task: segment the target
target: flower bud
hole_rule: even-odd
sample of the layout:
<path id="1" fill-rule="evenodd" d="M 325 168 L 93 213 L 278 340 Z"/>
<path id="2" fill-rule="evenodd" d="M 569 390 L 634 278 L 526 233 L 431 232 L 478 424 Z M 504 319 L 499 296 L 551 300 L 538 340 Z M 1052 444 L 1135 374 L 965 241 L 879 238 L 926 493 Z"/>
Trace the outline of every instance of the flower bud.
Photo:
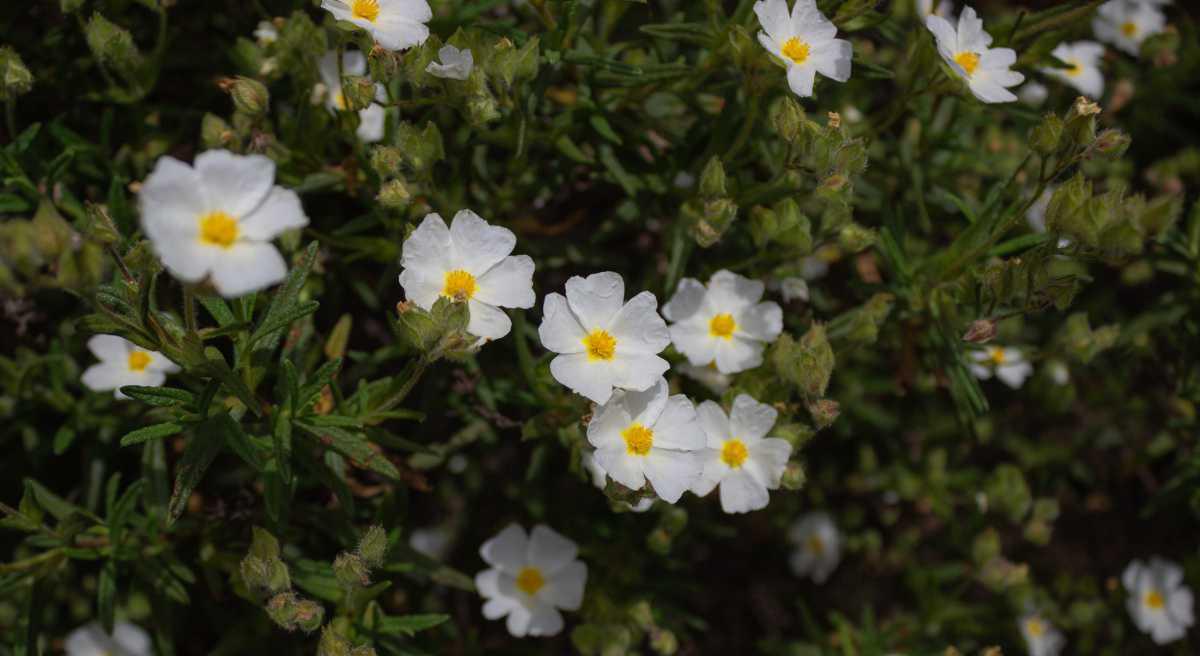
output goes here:
<path id="1" fill-rule="evenodd" d="M 1092 197 L 1092 186 L 1082 174 L 1078 173 L 1066 183 L 1058 186 L 1046 208 L 1046 227 L 1049 232 L 1066 236 L 1074 241 L 1093 247 L 1098 245 L 1098 227 L 1090 218 L 1086 209 L 1089 201 Z"/>
<path id="2" fill-rule="evenodd" d="M 351 656 L 351 646 L 349 642 L 335 633 L 332 628 L 326 627 L 322 632 L 321 638 L 318 644 L 317 652 L 317 656 Z"/>
<path id="3" fill-rule="evenodd" d="M 384 184 L 376 198 L 380 205 L 387 209 L 394 210 L 402 210 L 408 206 L 411 200 L 411 195 L 404 181 L 399 179 L 395 179 Z"/>
<path id="4" fill-rule="evenodd" d="M 85 233 L 92 240 L 105 245 L 114 244 L 120 241 L 121 237 L 120 233 L 109 213 L 107 207 L 101 204 L 88 202 L 85 206 L 85 214 L 87 218 Z"/>
<path id="5" fill-rule="evenodd" d="M 699 188 L 699 194 L 702 198 L 709 199 L 723 198 L 727 197 L 726 186 L 726 177 L 722 162 L 714 155 L 706 164 L 701 174 Z"/>
<path id="6" fill-rule="evenodd" d="M 831 425 L 837 418 L 840 414 L 840 406 L 837 401 L 830 399 L 818 399 L 808 403 L 807 407 L 818 429 L 822 429 Z"/>
<path id="7" fill-rule="evenodd" d="M 787 463 L 781 478 L 781 485 L 784 489 L 794 491 L 802 489 L 806 482 L 806 472 L 802 465 L 798 462 L 793 461 Z"/>
<path id="8" fill-rule="evenodd" d="M 390 146 L 375 146 L 370 153 L 370 164 L 375 173 L 382 178 L 396 177 L 400 175 L 404 156 L 398 148 Z"/>
<path id="9" fill-rule="evenodd" d="M 64 15 L 73 13 L 81 8 L 85 0 L 60 0 L 60 9 Z"/>
<path id="10" fill-rule="evenodd" d="M 870 247 L 875 243 L 876 237 L 875 232 L 856 223 L 851 222 L 844 226 L 840 231 L 838 236 L 839 244 L 843 250 L 848 253 L 856 253 L 864 250 Z"/>
<path id="11" fill-rule="evenodd" d="M 772 432 L 772 436 L 786 440 L 792 447 L 794 453 L 802 447 L 812 438 L 815 432 L 812 428 L 802 423 L 788 423 L 790 424 L 777 425 Z"/>
<path id="12" fill-rule="evenodd" d="M 985 491 L 990 501 L 990 506 L 1007 515 L 1011 522 L 1019 522 L 1029 510 L 1032 503 L 1032 497 L 1028 486 L 1020 469 L 1012 465 L 999 465 L 985 484 Z"/>
<path id="13" fill-rule="evenodd" d="M 409 123 L 401 122 L 397 130 L 397 145 L 406 162 L 414 171 L 423 172 L 429 169 L 436 162 L 444 158 L 444 150 L 442 136 L 434 123 L 428 122 L 422 130 L 418 131 L 416 127 Z"/>
<path id="14" fill-rule="evenodd" d="M 2 47 L 0 51 L 0 100 L 8 100 L 13 99 L 28 92 L 33 84 L 33 77 L 21 58 L 12 47 Z"/>
<path id="15" fill-rule="evenodd" d="M 672 656 L 678 651 L 679 643 L 674 633 L 665 629 L 661 629 L 656 627 L 650 631 L 650 646 L 653 651 L 664 656 Z"/>
<path id="16" fill-rule="evenodd" d="M 333 564 L 333 569 L 335 576 L 341 585 L 347 588 L 364 587 L 370 585 L 369 567 L 359 555 L 344 552 L 337 555 Z"/>
<path id="17" fill-rule="evenodd" d="M 672 537 L 665 531 L 661 529 L 656 529 L 649 534 L 646 539 L 647 548 L 655 554 L 666 555 L 670 552 L 672 541 Z"/>
<path id="18" fill-rule="evenodd" d="M 252 117 L 264 115 L 269 108 L 269 93 L 264 85 L 256 80 L 243 76 L 239 76 L 236 78 L 223 80 L 220 87 L 230 94 L 236 110 Z"/>
<path id="19" fill-rule="evenodd" d="M 85 28 L 85 35 L 89 48 L 101 63 L 110 68 L 126 79 L 133 79 L 137 77 L 137 72 L 142 64 L 142 56 L 134 42 L 129 31 L 109 21 L 97 12 L 92 15 Z"/>
<path id="20" fill-rule="evenodd" d="M 234 141 L 235 135 L 228 123 L 222 119 L 210 113 L 206 113 L 202 118 L 201 129 L 201 141 L 207 149 L 218 149 L 226 147 Z"/>
<path id="21" fill-rule="evenodd" d="M 486 91 L 472 95 L 468 100 L 466 104 L 468 117 L 470 124 L 475 127 L 480 127 L 501 117 L 495 97 L 490 93 Z"/>
<path id="22" fill-rule="evenodd" d="M 1062 119 L 1055 113 L 1047 113 L 1038 125 L 1031 129 L 1029 136 L 1030 144 L 1035 152 L 1043 156 L 1048 156 L 1057 153 L 1062 142 L 1064 127 Z"/>
<path id="23" fill-rule="evenodd" d="M 381 566 L 384 562 L 388 546 L 388 535 L 382 526 L 375 525 L 368 528 L 360 540 L 357 551 L 367 565 L 373 568 Z"/>
<path id="24" fill-rule="evenodd" d="M 997 325 L 995 320 L 987 319 L 979 319 L 972 322 L 962 337 L 963 341 L 970 343 L 985 343 L 994 338 L 997 333 Z"/>
<path id="25" fill-rule="evenodd" d="M 1183 210 L 1183 197 L 1179 195 L 1164 195 L 1155 198 L 1146 203 L 1137 214 L 1136 220 L 1142 234 L 1147 238 L 1156 238 L 1167 230 L 1179 219 Z"/>
<path id="26" fill-rule="evenodd" d="M 770 116 L 771 124 L 778 135 L 789 143 L 794 142 L 803 135 L 805 114 L 799 103 L 789 96 L 785 96 L 773 105 Z"/>
<path id="27" fill-rule="evenodd" d="M 305 632 L 311 632 L 321 627 L 323 623 L 324 615 L 324 608 L 315 601 L 304 599 L 296 603 L 294 615 L 296 625 Z"/>
<path id="28" fill-rule="evenodd" d="M 376 100 L 377 88 L 376 83 L 368 77 L 354 76 L 348 76 L 343 81 L 342 91 L 346 106 L 345 109 L 351 111 L 360 111 L 370 106 Z"/>
<path id="29" fill-rule="evenodd" d="M 1090 146 L 1096 137 L 1096 117 L 1101 111 L 1100 105 L 1080 95 L 1066 115 L 1065 124 L 1065 133 L 1070 142 L 1076 145 L 1084 147 Z"/>
<path id="30" fill-rule="evenodd" d="M 1106 129 L 1099 134 L 1092 145 L 1093 151 L 1105 157 L 1112 159 L 1116 159 L 1122 156 L 1128 149 L 1132 140 L 1127 134 L 1115 129 Z"/>

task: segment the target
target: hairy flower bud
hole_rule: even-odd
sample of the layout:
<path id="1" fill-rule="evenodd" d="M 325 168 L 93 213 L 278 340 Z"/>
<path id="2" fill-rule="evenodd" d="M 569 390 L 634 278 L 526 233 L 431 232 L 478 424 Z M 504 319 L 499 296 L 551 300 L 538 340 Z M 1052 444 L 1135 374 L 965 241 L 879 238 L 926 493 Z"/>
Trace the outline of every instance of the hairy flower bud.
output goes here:
<path id="1" fill-rule="evenodd" d="M 206 148 L 211 149 L 225 148 L 234 141 L 235 135 L 232 129 L 226 121 L 210 113 L 206 113 L 202 118 L 201 127 L 201 139 Z"/>
<path id="2" fill-rule="evenodd" d="M 379 567 L 383 564 L 388 546 L 388 535 L 382 526 L 375 525 L 368 528 L 360 540 L 357 551 L 367 565 L 373 568 Z"/>
<path id="3" fill-rule="evenodd" d="M 269 108 L 270 95 L 265 86 L 256 80 L 243 76 L 224 80 L 220 84 L 221 88 L 230 94 L 236 110 L 252 117 L 264 115 Z"/>
<path id="4" fill-rule="evenodd" d="M 1043 156 L 1048 156 L 1057 153 L 1063 141 L 1064 123 L 1058 115 L 1053 113 L 1049 113 L 1044 116 L 1042 121 L 1030 130 L 1029 141 L 1034 151 Z"/>
<path id="5" fill-rule="evenodd" d="M 140 52 L 135 44 L 129 31 L 109 21 L 97 12 L 92 15 L 85 28 L 86 41 L 93 54 L 104 64 L 126 79 L 135 78 L 143 60 Z"/>
<path id="6" fill-rule="evenodd" d="M 375 102 L 377 91 L 376 83 L 368 77 L 356 76 L 347 76 L 343 81 L 342 91 L 346 105 L 345 109 L 356 112 L 365 109 Z"/>
<path id="7" fill-rule="evenodd" d="M 1096 117 L 1101 111 L 1100 105 L 1080 95 L 1066 115 L 1065 124 L 1065 135 L 1075 145 L 1083 147 L 1090 146 L 1096 137 Z"/>
<path id="8" fill-rule="evenodd" d="M 714 155 L 706 164 L 700 176 L 699 195 L 705 199 L 712 199 L 723 198 L 727 196 L 726 185 L 726 176 L 724 168 L 719 158 Z"/>
<path id="9" fill-rule="evenodd" d="M 806 482 L 806 471 L 801 463 L 793 461 L 788 463 L 781 478 L 781 486 L 785 489 L 793 491 L 802 489 Z"/>
<path id="10" fill-rule="evenodd" d="M 356 554 L 347 553 L 343 552 L 337 555 L 333 564 L 333 569 L 335 576 L 341 585 L 348 588 L 364 587 L 370 584 L 369 568 L 362 558 Z"/>
<path id="11" fill-rule="evenodd" d="M 397 146 L 409 167 L 418 172 L 426 171 L 436 162 L 444 158 L 444 150 L 442 136 L 436 125 L 429 121 L 423 129 L 419 130 L 410 123 L 402 122 L 397 129 Z"/>
<path id="12" fill-rule="evenodd" d="M 789 143 L 794 142 L 803 135 L 805 114 L 799 103 L 790 96 L 785 96 L 771 107 L 770 121 L 774 129 L 781 138 Z"/>
<path id="13" fill-rule="evenodd" d="M 837 419 L 840 414 L 840 406 L 837 401 L 830 399 L 818 399 L 808 403 L 807 407 L 818 429 L 822 429 L 831 425 Z"/>
<path id="14" fill-rule="evenodd" d="M 9 100 L 26 93 L 33 87 L 33 77 L 21 58 L 13 48 L 7 46 L 0 48 L 0 100 Z"/>

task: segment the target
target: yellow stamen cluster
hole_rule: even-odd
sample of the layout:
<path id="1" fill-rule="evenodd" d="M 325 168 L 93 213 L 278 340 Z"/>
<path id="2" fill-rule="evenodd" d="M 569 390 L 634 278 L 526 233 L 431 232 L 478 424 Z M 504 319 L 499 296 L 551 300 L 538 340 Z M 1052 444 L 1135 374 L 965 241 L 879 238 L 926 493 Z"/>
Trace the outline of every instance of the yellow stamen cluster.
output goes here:
<path id="1" fill-rule="evenodd" d="M 807 547 L 810 552 L 817 555 L 822 555 L 825 551 L 825 546 L 823 541 L 817 534 L 812 536 L 807 539 Z"/>
<path id="2" fill-rule="evenodd" d="M 539 569 L 534 567 L 525 567 L 519 571 L 515 583 L 517 588 L 531 596 L 537 593 L 545 584 L 545 580 Z"/>
<path id="3" fill-rule="evenodd" d="M 151 355 L 143 351 L 132 351 L 128 357 L 128 366 L 131 371 L 140 372 L 145 370 L 152 361 Z"/>
<path id="4" fill-rule="evenodd" d="M 731 468 L 735 469 L 740 468 L 748 457 L 748 449 L 742 441 L 737 439 L 733 439 L 725 442 L 722 448 L 720 456 L 721 460 Z"/>
<path id="5" fill-rule="evenodd" d="M 1158 590 L 1153 590 L 1146 593 L 1144 599 L 1145 605 L 1154 610 L 1161 610 L 1165 605 L 1165 600 L 1162 594 Z"/>
<path id="6" fill-rule="evenodd" d="M 795 37 L 790 37 L 783 45 L 781 49 L 782 54 L 796 64 L 802 64 L 810 57 L 811 48 L 809 44 Z"/>
<path id="7" fill-rule="evenodd" d="M 626 445 L 628 455 L 646 456 L 652 448 L 654 434 L 652 430 L 641 424 L 634 423 L 622 431 L 621 435 Z"/>
<path id="8" fill-rule="evenodd" d="M 737 323 L 731 314 L 725 313 L 715 315 L 710 322 L 710 336 L 728 340 L 731 339 L 737 327 Z"/>
<path id="9" fill-rule="evenodd" d="M 226 212 L 220 211 L 214 211 L 200 217 L 200 241 L 206 245 L 230 248 L 237 240 L 239 233 L 237 220 Z"/>
<path id="10" fill-rule="evenodd" d="M 1007 357 L 1005 350 L 998 347 L 991 350 L 990 354 L 990 360 L 992 364 L 998 366 L 1006 363 Z"/>
<path id="11" fill-rule="evenodd" d="M 972 76 L 979 66 L 980 60 L 980 54 L 973 52 L 966 51 L 958 53 L 953 60 L 966 72 L 967 76 Z"/>
<path id="12" fill-rule="evenodd" d="M 589 360 L 593 361 L 598 360 L 608 361 L 614 358 L 617 341 L 612 335 L 605 330 L 601 329 L 597 329 L 590 333 L 582 340 Z"/>
<path id="13" fill-rule="evenodd" d="M 1026 621 L 1026 630 L 1030 636 L 1036 638 L 1042 636 L 1045 632 L 1045 626 L 1041 621 L 1035 618 L 1032 618 Z"/>
<path id="14" fill-rule="evenodd" d="M 352 15 L 357 18 L 373 23 L 377 20 L 380 11 L 379 0 L 354 0 L 351 9 Z"/>
<path id="15" fill-rule="evenodd" d="M 473 275 L 466 271 L 462 270 L 453 270 L 445 273 L 444 286 L 441 295 L 457 301 L 464 301 L 472 298 L 477 290 L 477 285 L 476 280 Z"/>
<path id="16" fill-rule="evenodd" d="M 1138 29 L 1137 24 L 1131 21 L 1127 21 L 1121 25 L 1121 31 L 1124 36 L 1128 38 L 1132 38 L 1137 35 Z"/>

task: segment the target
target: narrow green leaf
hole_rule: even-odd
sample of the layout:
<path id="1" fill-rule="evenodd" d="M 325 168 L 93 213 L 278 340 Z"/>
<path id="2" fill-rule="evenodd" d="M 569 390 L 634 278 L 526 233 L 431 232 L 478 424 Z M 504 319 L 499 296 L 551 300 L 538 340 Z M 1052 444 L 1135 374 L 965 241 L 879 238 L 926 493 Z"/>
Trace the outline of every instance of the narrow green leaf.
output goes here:
<path id="1" fill-rule="evenodd" d="M 122 447 L 138 444 L 151 440 L 163 438 L 177 434 L 184 430 L 184 425 L 174 422 L 164 422 L 157 424 L 145 427 L 132 431 L 121 438 L 120 443 Z"/>
<path id="2" fill-rule="evenodd" d="M 204 421 L 197 425 L 176 468 L 176 476 L 171 498 L 168 507 L 168 523 L 173 524 L 182 514 L 192 492 L 199 483 L 210 465 L 222 449 L 225 442 L 223 426 L 232 419 L 226 414 L 219 414 Z"/>

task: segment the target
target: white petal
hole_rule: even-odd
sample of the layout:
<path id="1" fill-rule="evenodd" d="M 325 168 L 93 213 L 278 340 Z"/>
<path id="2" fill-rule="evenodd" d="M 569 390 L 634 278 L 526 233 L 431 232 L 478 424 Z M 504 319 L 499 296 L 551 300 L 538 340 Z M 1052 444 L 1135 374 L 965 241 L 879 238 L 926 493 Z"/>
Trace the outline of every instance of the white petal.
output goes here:
<path id="1" fill-rule="evenodd" d="M 190 166 L 172 157 L 164 156 L 158 159 L 152 173 L 145 179 L 139 192 L 139 204 L 143 229 L 152 240 L 171 238 L 189 238 L 198 235 L 198 218 L 209 209 L 197 172 Z"/>
<path id="2" fill-rule="evenodd" d="M 1017 362 L 999 366 L 996 371 L 996 376 L 1009 387 L 1015 389 L 1020 388 L 1028 377 L 1032 374 L 1033 366 L 1026 362 Z"/>
<path id="3" fill-rule="evenodd" d="M 785 440 L 778 438 L 768 438 L 749 446 L 749 457 L 755 464 L 763 477 L 763 481 L 768 489 L 777 489 L 780 484 L 782 475 L 785 470 L 792 451 L 791 445 Z"/>
<path id="4" fill-rule="evenodd" d="M 497 340 L 507 335 L 511 329 L 511 321 L 504 311 L 488 304 L 473 299 L 468 302 L 470 317 L 468 325 L 468 332 L 485 340 Z"/>
<path id="5" fill-rule="evenodd" d="M 241 219 L 238 225 L 240 236 L 257 241 L 269 241 L 285 231 L 306 226 L 309 222 L 301 204 L 299 196 L 293 191 L 276 185 L 269 193 L 264 202 L 252 212 Z"/>
<path id="6" fill-rule="evenodd" d="M 711 307 L 717 312 L 734 313 L 751 306 L 761 300 L 765 290 L 765 284 L 760 280 L 748 278 L 726 270 L 719 270 L 710 278 L 708 286 L 708 296 Z"/>
<path id="7" fill-rule="evenodd" d="M 953 26 L 945 19 L 939 16 L 934 15 L 926 16 L 925 23 L 926 27 L 932 32 L 939 46 L 951 51 L 956 48 L 957 40 L 957 32 Z"/>
<path id="8" fill-rule="evenodd" d="M 753 8 L 764 31 L 777 41 L 783 41 L 792 36 L 791 20 L 786 0 L 758 0 Z"/>
<path id="9" fill-rule="evenodd" d="M 664 378 L 660 377 L 653 384 L 644 390 L 618 392 L 607 405 L 618 405 L 628 413 L 631 422 L 641 424 L 648 427 L 653 427 L 659 420 L 668 402 L 669 386 Z"/>
<path id="10" fill-rule="evenodd" d="M 161 353 L 154 351 L 145 351 L 150 356 L 151 360 L 147 367 L 147 371 L 152 371 L 166 373 L 175 373 L 180 371 L 180 367 L 175 363 L 168 359 Z"/>
<path id="11" fill-rule="evenodd" d="M 482 609 L 482 614 L 486 619 L 493 620 L 506 616 L 511 613 L 514 607 L 521 606 L 521 602 L 514 598 L 506 597 L 495 597 L 487 600 Z"/>
<path id="12" fill-rule="evenodd" d="M 708 399 L 697 406 L 698 423 L 705 434 L 708 448 L 720 449 L 726 440 L 734 436 L 728 418 L 725 413 L 717 403 Z"/>
<path id="13" fill-rule="evenodd" d="M 494 306 L 512 308 L 532 308 L 536 302 L 536 297 L 532 285 L 532 277 L 535 266 L 532 258 L 526 255 L 506 257 L 498 264 L 479 277 L 477 283 L 476 299 Z"/>
<path id="14" fill-rule="evenodd" d="M 531 611 L 524 604 L 516 604 L 510 608 L 506 623 L 506 627 L 510 634 L 515 637 L 523 637 L 528 634 L 532 617 Z"/>
<path id="15" fill-rule="evenodd" d="M 650 387 L 665 374 L 669 367 L 669 363 L 662 358 L 655 355 L 622 355 L 618 345 L 618 353 L 609 364 L 606 380 L 614 386 L 629 390 L 643 390 Z"/>
<path id="16" fill-rule="evenodd" d="M 743 337 L 735 335 L 732 339 L 720 341 L 717 346 L 715 362 L 719 372 L 727 374 L 736 373 L 755 368 L 761 365 L 763 360 L 764 342 L 752 341 Z"/>
<path id="17" fill-rule="evenodd" d="M 453 217 L 449 230 L 451 238 L 455 268 L 461 268 L 477 277 L 481 276 L 499 263 L 512 252 L 516 242 L 516 236 L 507 228 L 491 225 L 470 210 L 461 210 Z"/>
<path id="18" fill-rule="evenodd" d="M 123 656 L 150 656 L 152 653 L 150 637 L 144 630 L 131 623 L 122 621 L 115 624 L 113 634 L 113 639 L 125 652 Z"/>
<path id="19" fill-rule="evenodd" d="M 359 111 L 359 125 L 356 131 L 356 136 L 362 143 L 369 144 L 380 141 L 384 137 L 386 117 L 386 109 L 381 105 L 374 103 Z"/>
<path id="20" fill-rule="evenodd" d="M 499 579 L 502 574 L 500 570 L 492 568 L 484 570 L 476 574 L 474 580 L 476 588 L 480 595 L 486 598 L 494 598 L 500 596 L 499 583 Z M 495 619 L 495 617 L 490 617 L 487 619 Z"/>
<path id="21" fill-rule="evenodd" d="M 127 358 L 134 345 L 126 339 L 114 335 L 98 334 L 88 339 L 87 346 L 93 355 L 102 361 L 127 366 Z"/>
<path id="22" fill-rule="evenodd" d="M 275 163 L 264 155 L 236 155 L 226 150 L 211 150 L 202 153 L 195 158 L 194 165 L 208 200 L 210 210 L 220 210 L 238 218 L 246 216 L 252 212 L 264 201 L 274 185 Z"/>
<path id="23" fill-rule="evenodd" d="M 670 335 L 665 322 L 657 311 L 657 300 L 651 292 L 644 291 L 631 298 L 613 318 L 608 330 L 617 341 L 616 349 L 619 355 L 635 354 L 639 355 L 660 353 L 671 342 Z"/>
<path id="24" fill-rule="evenodd" d="M 543 299 L 543 320 L 538 329 L 540 341 L 545 348 L 556 353 L 582 353 L 585 349 L 583 341 L 587 334 L 569 307 L 565 297 L 557 293 L 549 293 Z"/>
<path id="25" fill-rule="evenodd" d="M 653 426 L 655 447 L 688 451 L 702 449 L 706 442 L 704 433 L 698 423 L 695 409 L 691 401 L 685 395 L 675 395 L 668 398 L 661 414 Z"/>
<path id="26" fill-rule="evenodd" d="M 697 453 L 697 460 L 701 465 L 701 473 L 692 484 L 691 491 L 698 496 L 706 496 L 732 471 L 720 458 L 720 449 L 706 449 Z"/>
<path id="27" fill-rule="evenodd" d="M 759 402 L 747 394 L 739 394 L 734 401 L 729 418 L 730 427 L 733 436 L 747 442 L 756 441 L 764 437 L 774 425 L 779 413 L 769 405 Z"/>
<path id="28" fill-rule="evenodd" d="M 135 384 L 127 364 L 113 362 L 96 364 L 85 370 L 81 377 L 82 384 L 89 389 L 97 392 L 112 391 L 126 385 Z"/>
<path id="29" fill-rule="evenodd" d="M 483 543 L 480 548 L 480 554 L 484 561 L 503 572 L 516 576 L 528 563 L 526 559 L 528 540 L 525 530 L 520 526 L 514 523 L 505 527 L 500 533 Z"/>
<path id="30" fill-rule="evenodd" d="M 814 49 L 812 57 L 816 70 L 826 77 L 839 82 L 846 82 L 851 77 L 852 69 L 852 45 L 849 41 L 841 39 L 835 39 L 825 43 Z"/>
<path id="31" fill-rule="evenodd" d="M 539 568 L 546 577 L 552 576 L 576 558 L 578 551 L 577 545 L 572 541 L 546 526 L 538 524 L 531 531 L 527 549 L 527 562 Z"/>
<path id="32" fill-rule="evenodd" d="M 612 394 L 612 375 L 608 368 L 597 363 L 590 362 L 587 355 L 583 353 L 567 353 L 555 357 L 550 364 L 551 375 L 559 382 L 575 392 L 599 404 L 606 403 Z"/>
<path id="33" fill-rule="evenodd" d="M 597 410 L 587 427 L 587 437 L 590 444 L 598 449 L 610 448 L 615 449 L 621 449 L 625 448 L 621 432 L 631 424 L 633 420 L 623 403 L 619 403 L 619 396 L 615 396 Z"/>
<path id="34" fill-rule="evenodd" d="M 756 340 L 767 342 L 773 342 L 782 333 L 782 308 L 774 301 L 762 302 L 742 310 L 735 318 L 739 335 L 743 334 Z"/>
<path id="35" fill-rule="evenodd" d="M 402 271 L 399 277 L 399 282 L 405 294 L 406 299 L 426 310 L 430 310 L 440 295 L 445 283 L 444 276 L 436 279 L 416 269 L 408 268 Z"/>
<path id="36" fill-rule="evenodd" d="M 743 469 L 735 471 L 723 479 L 720 484 L 719 495 L 723 511 L 727 513 L 743 513 L 767 507 L 769 496 L 766 488 Z"/>
<path id="37" fill-rule="evenodd" d="M 545 587 L 539 591 L 539 597 L 559 608 L 567 610 L 578 610 L 582 604 L 583 597 L 588 571 L 585 563 L 577 560 L 568 563 L 548 580 Z"/>
<path id="38" fill-rule="evenodd" d="M 429 22 L 432 18 L 432 12 L 427 0 L 380 0 L 381 10 L 385 10 L 389 14 L 408 20 L 419 22 Z"/>
<path id="39" fill-rule="evenodd" d="M 452 250 L 450 232 L 442 218 L 437 213 L 429 213 L 405 241 L 402 247 L 401 263 L 404 268 L 422 271 L 435 271 L 439 276 L 452 269 L 451 262 L 451 254 Z"/>
<path id="40" fill-rule="evenodd" d="M 624 445 L 596 450 L 594 455 L 597 461 L 613 480 L 633 490 L 641 489 L 645 483 L 645 477 L 643 471 L 643 457 L 628 454 Z"/>
<path id="41" fill-rule="evenodd" d="M 793 65 L 788 67 L 787 76 L 789 87 L 797 96 L 804 98 L 812 96 L 815 82 L 815 68 L 810 66 L 805 66 Z"/>
<path id="42" fill-rule="evenodd" d="M 541 604 L 534 606 L 528 629 L 528 636 L 550 636 L 555 635 L 562 631 L 564 623 L 561 613 L 552 606 Z"/>
<path id="43" fill-rule="evenodd" d="M 670 338 L 676 349 L 686 357 L 692 365 L 699 367 L 706 366 L 713 363 L 716 358 L 717 348 L 721 340 L 712 336 L 708 327 L 699 321 L 692 320 L 686 322 L 673 324 L 669 329 Z"/>
<path id="44" fill-rule="evenodd" d="M 584 278 L 577 276 L 571 277 L 566 284 L 566 296 L 569 306 L 587 332 L 600 328 L 607 329 L 613 318 L 621 309 L 624 303 L 624 284 L 620 275 L 613 272 L 600 272 Z"/>
<path id="45" fill-rule="evenodd" d="M 652 448 L 645 458 L 644 471 L 647 478 L 660 498 L 669 503 L 676 503 L 685 491 L 689 489 L 701 473 L 701 465 L 695 453 Z"/>
<path id="46" fill-rule="evenodd" d="M 227 298 L 236 298 L 251 292 L 263 289 L 282 281 L 287 275 L 287 266 L 283 258 L 275 247 L 269 243 L 245 241 L 238 241 L 228 249 L 210 248 L 221 251 L 214 258 L 211 275 L 213 285 L 221 295 Z"/>
<path id="47" fill-rule="evenodd" d="M 669 321 L 676 322 L 686 321 L 691 318 L 705 306 L 707 291 L 703 284 L 697 280 L 689 278 L 683 278 L 680 282 L 675 293 L 662 309 L 662 313 Z"/>

